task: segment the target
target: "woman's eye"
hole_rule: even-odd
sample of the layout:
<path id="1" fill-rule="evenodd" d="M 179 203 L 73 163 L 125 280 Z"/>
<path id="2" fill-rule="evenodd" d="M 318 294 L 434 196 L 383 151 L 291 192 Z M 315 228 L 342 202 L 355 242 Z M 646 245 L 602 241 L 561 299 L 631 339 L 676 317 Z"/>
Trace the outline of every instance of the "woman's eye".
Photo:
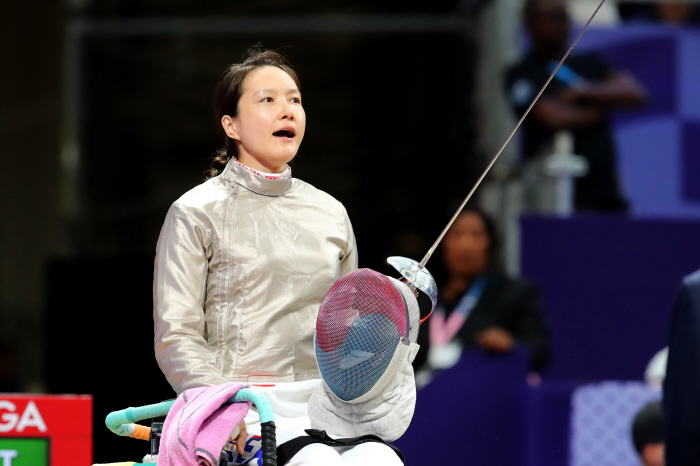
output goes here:
<path id="1" fill-rule="evenodd" d="M 261 102 L 271 102 L 274 100 L 270 97 L 266 97 L 262 99 Z"/>
<path id="2" fill-rule="evenodd" d="M 298 104 L 302 103 L 301 102 L 301 99 L 299 97 L 295 97 L 291 99 L 291 102 Z"/>

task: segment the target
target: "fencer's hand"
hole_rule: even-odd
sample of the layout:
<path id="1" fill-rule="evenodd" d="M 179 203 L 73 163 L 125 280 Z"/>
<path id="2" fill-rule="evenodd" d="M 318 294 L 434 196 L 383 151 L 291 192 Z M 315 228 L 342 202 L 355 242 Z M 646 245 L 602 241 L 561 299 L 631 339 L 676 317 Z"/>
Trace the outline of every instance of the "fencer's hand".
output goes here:
<path id="1" fill-rule="evenodd" d="M 241 421 L 239 425 L 239 429 L 240 431 L 238 436 L 236 440 L 236 448 L 238 452 L 241 457 L 243 455 L 247 440 L 248 435 L 247 434 L 246 426 L 245 421 Z"/>
<path id="2" fill-rule="evenodd" d="M 241 421 L 241 422 L 234 431 L 228 441 L 228 443 L 232 443 L 235 441 L 237 453 L 242 456 L 246 445 L 247 437 L 247 433 L 245 421 Z"/>
<path id="3" fill-rule="evenodd" d="M 510 333 L 503 329 L 498 327 L 490 327 L 476 335 L 476 342 L 485 350 L 499 352 L 503 353 L 511 350 L 514 344 L 514 340 Z"/>

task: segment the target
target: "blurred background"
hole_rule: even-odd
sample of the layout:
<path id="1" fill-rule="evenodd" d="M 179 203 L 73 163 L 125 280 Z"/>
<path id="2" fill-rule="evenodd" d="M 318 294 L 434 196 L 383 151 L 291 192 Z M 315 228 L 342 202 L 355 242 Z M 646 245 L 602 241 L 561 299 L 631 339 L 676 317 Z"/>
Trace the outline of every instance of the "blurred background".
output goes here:
<path id="1" fill-rule="evenodd" d="M 308 124 L 304 143 L 292 166 L 294 175 L 333 195 L 345 205 L 352 220 L 360 253 L 360 266 L 388 273 L 385 257 L 399 254 L 420 260 L 514 126 L 516 118 L 505 71 L 525 55 L 530 41 L 523 25 L 523 0 L 345 1 L 213 0 L 207 2 L 120 0 L 27 0 L 0 5 L 0 392 L 89 393 L 95 397 L 95 461 L 114 461 L 134 454 L 114 454 L 101 422 L 108 411 L 170 398 L 174 395 L 154 361 L 151 289 L 155 245 L 167 208 L 183 193 L 205 180 L 205 171 L 221 141 L 211 110 L 211 92 L 223 69 L 256 43 L 283 52 L 300 75 Z M 565 141 L 547 154 L 570 156 L 564 170 L 552 172 L 529 164 L 522 135 L 511 142 L 471 203 L 484 209 L 495 221 L 502 243 L 498 260 L 506 274 L 528 277 L 541 291 L 552 356 L 551 364 L 541 372 L 542 388 L 549 382 L 567 408 L 575 385 L 613 380 L 642 381 L 648 360 L 667 344 L 668 321 L 680 278 L 700 267 L 700 93 L 698 89 L 700 36 L 695 5 L 668 13 L 657 2 L 608 1 L 576 50 L 594 52 L 634 76 L 646 94 L 646 104 L 630 110 L 612 110 L 607 117 L 615 138 L 618 179 L 629 208 L 621 210 L 578 209 L 570 191 L 577 171 L 575 147 Z M 578 32 L 599 2 L 571 0 L 572 35 Z M 518 450 L 531 452 L 528 461 L 511 457 L 484 464 L 546 464 L 534 451 L 549 438 L 544 434 Z M 576 463 L 567 439 L 550 464 Z M 439 391 L 438 379 L 428 387 Z"/>

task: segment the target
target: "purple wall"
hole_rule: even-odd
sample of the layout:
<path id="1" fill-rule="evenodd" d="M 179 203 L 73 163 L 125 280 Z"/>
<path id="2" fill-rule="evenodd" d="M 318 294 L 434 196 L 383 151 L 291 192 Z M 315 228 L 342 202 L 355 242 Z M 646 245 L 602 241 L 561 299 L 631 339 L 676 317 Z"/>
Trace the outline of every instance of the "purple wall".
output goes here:
<path id="1" fill-rule="evenodd" d="M 614 216 L 584 216 L 567 219 L 536 217 L 521 218 L 522 238 L 522 274 L 538 283 L 542 289 L 551 335 L 553 362 L 545 374 L 546 379 L 589 381 L 608 380 L 641 380 L 647 363 L 656 352 L 666 345 L 669 319 L 674 296 L 683 276 L 700 267 L 700 221 L 633 220 Z"/>
<path id="2" fill-rule="evenodd" d="M 595 50 L 603 55 L 613 66 L 630 71 L 648 89 L 650 100 L 645 108 L 618 112 L 612 115 L 618 149 L 618 164 L 624 190 L 632 203 L 632 213 L 637 217 L 690 218 L 700 219 L 700 135 L 700 87 L 697 80 L 700 75 L 700 61 L 697 57 L 700 49 L 700 31 L 660 25 L 630 25 L 621 28 L 589 29 L 577 47 L 577 51 Z"/>
<path id="3" fill-rule="evenodd" d="M 568 463 L 571 396 L 574 386 L 569 383 L 544 384 L 534 389 L 527 386 L 525 381 L 529 363 L 529 354 L 519 349 L 505 355 L 490 355 L 478 350 L 466 350 L 456 366 L 440 374 L 428 385 L 418 392 L 416 410 L 408 431 L 395 443 L 406 456 L 406 466 L 437 465 L 502 466 L 563 466 Z"/>

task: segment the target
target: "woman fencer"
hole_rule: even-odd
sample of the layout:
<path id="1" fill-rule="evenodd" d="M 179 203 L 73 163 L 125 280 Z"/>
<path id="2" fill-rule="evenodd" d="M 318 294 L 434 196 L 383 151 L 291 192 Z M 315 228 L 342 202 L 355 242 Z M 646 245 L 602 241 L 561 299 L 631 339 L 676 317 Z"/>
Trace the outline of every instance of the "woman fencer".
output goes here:
<path id="1" fill-rule="evenodd" d="M 154 276 L 155 355 L 162 372 L 178 394 L 189 388 L 215 385 L 233 381 L 247 382 L 266 393 L 275 410 L 278 444 L 304 435 L 310 424 L 307 409 L 309 398 L 322 381 L 314 354 L 314 330 L 321 300 L 336 280 L 357 268 L 357 252 L 351 224 L 343 205 L 326 193 L 292 176 L 288 163 L 295 157 L 304 136 L 306 120 L 297 76 L 281 55 L 273 51 L 251 50 L 242 62 L 229 67 L 216 87 L 214 97 L 215 112 L 224 134 L 224 145 L 213 162 L 212 177 L 174 202 L 167 215 L 158 242 Z M 371 442 L 352 447 L 333 447 L 317 443 L 302 447 L 287 464 L 295 466 L 355 464 L 388 466 L 402 464 L 395 452 L 384 444 Z M 254 414 L 247 417 L 237 436 L 238 462 L 247 461 L 256 437 L 260 427 Z"/>

